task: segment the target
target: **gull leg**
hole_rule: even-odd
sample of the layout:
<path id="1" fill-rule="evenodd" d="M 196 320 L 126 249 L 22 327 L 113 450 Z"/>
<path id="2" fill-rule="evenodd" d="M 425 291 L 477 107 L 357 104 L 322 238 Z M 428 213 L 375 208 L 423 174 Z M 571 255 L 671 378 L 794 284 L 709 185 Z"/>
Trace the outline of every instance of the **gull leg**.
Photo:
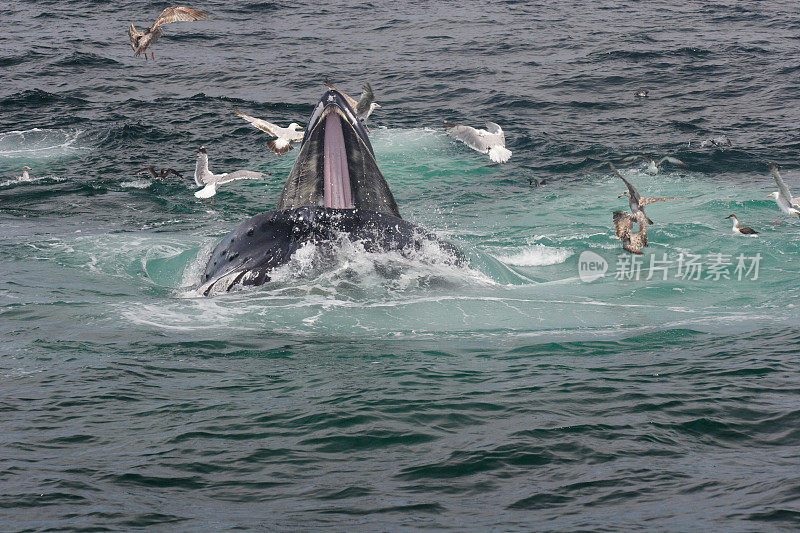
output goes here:
<path id="1" fill-rule="evenodd" d="M 151 59 L 154 60 L 154 52 L 151 51 Z"/>

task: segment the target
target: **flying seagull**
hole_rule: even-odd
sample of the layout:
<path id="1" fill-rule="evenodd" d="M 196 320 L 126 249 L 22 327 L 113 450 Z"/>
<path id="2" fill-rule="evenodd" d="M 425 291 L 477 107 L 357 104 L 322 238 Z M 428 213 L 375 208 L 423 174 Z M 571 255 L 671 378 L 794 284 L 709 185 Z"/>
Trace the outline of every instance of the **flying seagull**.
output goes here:
<path id="1" fill-rule="evenodd" d="M 647 218 L 642 211 L 638 211 L 634 216 L 624 211 L 613 211 L 613 219 L 616 235 L 622 242 L 624 250 L 632 254 L 643 255 L 641 248 L 648 246 L 647 233 Z M 640 226 L 639 230 L 635 235 L 632 231 L 634 222 L 638 222 Z"/>
<path id="2" fill-rule="evenodd" d="M 775 163 L 769 163 L 769 167 L 773 178 L 778 186 L 779 190 L 774 192 L 767 196 L 767 198 L 773 198 L 783 213 L 787 215 L 796 215 L 800 218 L 800 198 L 793 198 L 787 186 L 780 175 L 778 167 Z M 777 220 L 774 224 L 778 222 Z"/>
<path id="3" fill-rule="evenodd" d="M 757 231 L 750 227 L 745 226 L 741 226 L 737 216 L 734 213 L 724 218 L 733 218 L 734 223 L 733 224 L 733 232 L 746 235 L 757 235 L 758 233 Z"/>
<path id="4" fill-rule="evenodd" d="M 375 101 L 374 94 L 370 84 L 366 82 L 362 87 L 362 92 L 358 101 L 336 88 L 328 79 L 323 82 L 328 89 L 335 90 L 341 94 L 350 106 L 364 122 L 372 113 L 375 109 L 382 107 L 377 103 Z"/>
<path id="5" fill-rule="evenodd" d="M 290 142 L 301 142 L 305 134 L 301 131 L 297 131 L 304 129 L 298 124 L 293 122 L 288 127 L 283 128 L 267 121 L 250 116 L 234 109 L 235 113 L 255 127 L 267 133 L 276 139 L 268 141 L 267 145 L 270 150 L 279 155 L 282 155 L 293 149 Z"/>
<path id="6" fill-rule="evenodd" d="M 169 7 L 164 10 L 153 25 L 142 32 L 138 31 L 133 24 L 130 24 L 129 33 L 131 47 L 137 57 L 144 52 L 145 59 L 147 59 L 146 50 L 160 38 L 162 34 L 161 25 L 179 21 L 193 21 L 202 20 L 207 18 L 207 14 L 191 8 L 180 6 L 175 7 Z M 151 59 L 155 58 L 151 50 Z"/>
<path id="7" fill-rule="evenodd" d="M 23 166 L 22 169 L 22 174 L 19 179 L 21 181 L 30 181 L 29 171 L 32 170 L 31 167 L 27 166 Z"/>
<path id="8" fill-rule="evenodd" d="M 486 122 L 486 130 L 448 122 L 444 122 L 444 127 L 450 137 L 462 142 L 471 148 L 481 153 L 487 153 L 492 161 L 498 163 L 506 163 L 512 155 L 511 151 L 505 148 L 505 137 L 502 129 L 498 124 L 491 122 Z"/>
<path id="9" fill-rule="evenodd" d="M 140 169 L 136 171 L 136 173 L 149 172 L 153 178 L 164 178 L 171 174 L 181 178 L 183 177 L 181 173 L 171 168 L 160 169 L 158 172 L 153 166 L 149 166 Z"/>
<path id="10" fill-rule="evenodd" d="M 676 165 L 683 167 L 688 167 L 688 164 L 674 157 L 668 156 L 663 157 L 657 161 L 644 155 L 638 154 L 636 155 L 629 156 L 623 159 L 624 162 L 632 162 L 641 159 L 647 162 L 646 172 L 654 175 L 658 173 L 663 164 L 667 162 Z"/>
<path id="11" fill-rule="evenodd" d="M 614 172 L 625 184 L 628 190 L 622 194 L 617 198 L 628 197 L 629 203 L 632 212 L 635 216 L 639 212 L 643 213 L 648 224 L 654 224 L 644 213 L 643 208 L 652 203 L 671 200 L 684 200 L 696 198 L 700 195 L 689 197 L 642 197 L 634 186 L 624 177 L 617 170 L 613 163 L 608 163 Z"/>
<path id="12" fill-rule="evenodd" d="M 264 177 L 264 174 L 246 170 L 240 170 L 232 173 L 214 174 L 209 171 L 208 164 L 208 156 L 205 147 L 201 146 L 198 151 L 198 155 L 194 177 L 197 186 L 204 187 L 194 193 L 195 197 L 206 199 L 213 197 L 216 193 L 216 186 L 240 179 L 260 179 Z"/>
<path id="13" fill-rule="evenodd" d="M 724 135 L 719 136 L 715 137 L 702 141 L 699 145 L 703 148 L 718 148 L 723 149 L 726 147 L 731 147 L 732 143 L 728 137 Z"/>

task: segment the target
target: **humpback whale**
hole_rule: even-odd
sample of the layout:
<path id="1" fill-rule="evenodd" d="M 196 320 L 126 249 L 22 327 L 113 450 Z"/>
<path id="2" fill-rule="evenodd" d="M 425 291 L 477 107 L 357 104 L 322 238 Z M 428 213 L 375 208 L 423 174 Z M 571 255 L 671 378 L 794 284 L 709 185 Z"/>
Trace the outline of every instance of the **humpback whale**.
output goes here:
<path id="1" fill-rule="evenodd" d="M 243 222 L 232 231 L 214 248 L 201 276 L 199 289 L 202 294 L 226 291 L 237 285 L 260 285 L 269 281 L 271 272 L 288 261 L 299 248 L 309 243 L 319 247 L 334 246 L 341 235 L 362 243 L 366 251 L 391 250 L 407 255 L 419 250 L 428 243 L 434 242 L 457 263 L 463 263 L 464 257 L 455 246 L 402 219 L 393 195 L 377 164 L 365 127 L 342 93 L 334 89 L 327 91 L 315 107 L 307 125 L 298 156 L 288 176 L 276 209 L 261 213 Z"/>

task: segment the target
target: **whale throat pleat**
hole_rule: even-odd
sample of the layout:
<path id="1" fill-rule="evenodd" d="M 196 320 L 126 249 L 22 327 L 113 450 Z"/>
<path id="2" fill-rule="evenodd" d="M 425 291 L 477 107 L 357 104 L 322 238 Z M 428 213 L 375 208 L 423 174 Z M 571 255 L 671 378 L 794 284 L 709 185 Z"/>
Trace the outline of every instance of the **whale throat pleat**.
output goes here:
<path id="1" fill-rule="evenodd" d="M 335 113 L 330 113 L 325 120 L 324 165 L 324 203 L 325 207 L 337 209 L 354 209 L 350 180 L 347 155 L 341 121 L 340 117 Z"/>

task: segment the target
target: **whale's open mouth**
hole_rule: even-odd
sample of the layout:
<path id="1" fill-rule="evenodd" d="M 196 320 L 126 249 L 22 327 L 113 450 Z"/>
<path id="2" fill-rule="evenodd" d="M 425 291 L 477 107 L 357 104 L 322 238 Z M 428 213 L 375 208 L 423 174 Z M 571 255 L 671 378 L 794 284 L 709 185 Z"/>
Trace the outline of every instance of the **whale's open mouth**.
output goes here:
<path id="1" fill-rule="evenodd" d="M 400 216 L 395 200 L 375 160 L 374 153 L 365 128 L 341 94 L 334 90 L 326 92 L 314 110 L 308 124 L 300 152 L 287 180 L 277 208 L 281 210 L 294 209 L 305 206 L 317 206 L 338 209 L 361 209 Z"/>

